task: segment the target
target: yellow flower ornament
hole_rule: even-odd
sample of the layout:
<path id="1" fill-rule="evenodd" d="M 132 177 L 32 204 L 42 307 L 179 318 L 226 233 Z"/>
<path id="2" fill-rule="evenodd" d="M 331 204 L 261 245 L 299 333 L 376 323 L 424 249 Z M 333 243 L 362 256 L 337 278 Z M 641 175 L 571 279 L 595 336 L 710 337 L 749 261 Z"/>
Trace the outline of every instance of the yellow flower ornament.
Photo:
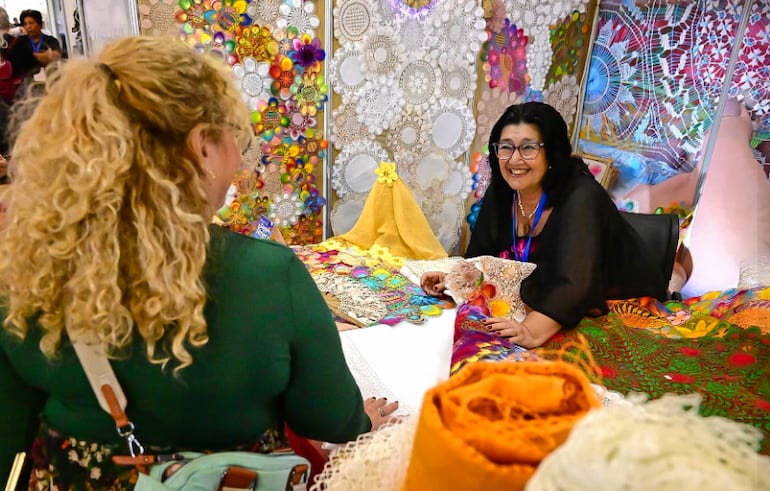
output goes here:
<path id="1" fill-rule="evenodd" d="M 375 171 L 378 176 L 377 181 L 390 187 L 391 187 L 395 181 L 399 179 L 396 169 L 396 164 L 389 162 L 381 161 L 378 168 Z"/>

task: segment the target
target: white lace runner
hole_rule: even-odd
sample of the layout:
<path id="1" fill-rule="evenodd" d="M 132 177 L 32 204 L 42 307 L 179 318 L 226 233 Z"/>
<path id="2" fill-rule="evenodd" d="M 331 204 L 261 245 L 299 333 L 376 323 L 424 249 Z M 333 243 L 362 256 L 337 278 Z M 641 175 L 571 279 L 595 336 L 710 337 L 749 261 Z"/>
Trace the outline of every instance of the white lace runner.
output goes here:
<path id="1" fill-rule="evenodd" d="M 408 404 L 399 400 L 398 396 L 384 383 L 374 370 L 368 363 L 356 345 L 354 340 L 349 336 L 341 336 L 342 347 L 345 358 L 349 368 L 360 389 L 363 398 L 366 399 L 372 397 L 385 397 L 390 401 L 399 401 L 399 408 L 393 415 L 400 416 L 416 413 L 415 409 Z"/>

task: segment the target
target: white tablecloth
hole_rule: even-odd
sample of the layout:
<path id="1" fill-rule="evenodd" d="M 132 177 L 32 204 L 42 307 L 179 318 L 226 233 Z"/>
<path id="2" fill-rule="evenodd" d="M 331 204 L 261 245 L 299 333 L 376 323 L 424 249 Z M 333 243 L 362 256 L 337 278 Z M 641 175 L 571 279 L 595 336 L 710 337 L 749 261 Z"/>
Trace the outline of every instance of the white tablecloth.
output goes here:
<path id="1" fill-rule="evenodd" d="M 426 317 L 426 321 L 419 325 L 406 322 L 393 326 L 381 325 L 341 332 L 340 336 L 346 360 L 361 390 L 363 397 L 383 397 L 399 401 L 400 408 L 397 414 L 419 413 L 423 396 L 427 390 L 449 376 L 455 309 L 445 310 L 440 317 Z"/>

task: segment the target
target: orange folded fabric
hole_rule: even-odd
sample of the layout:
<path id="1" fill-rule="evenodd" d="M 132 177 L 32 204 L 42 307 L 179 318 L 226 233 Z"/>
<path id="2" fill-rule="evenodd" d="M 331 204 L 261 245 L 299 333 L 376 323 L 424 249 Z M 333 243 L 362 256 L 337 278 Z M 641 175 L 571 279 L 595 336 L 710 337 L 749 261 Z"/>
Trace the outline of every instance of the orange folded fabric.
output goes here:
<path id="1" fill-rule="evenodd" d="M 404 491 L 422 491 L 456 489 L 466 491 L 498 489 L 503 490 L 522 490 L 542 459 L 564 442 L 575 423 L 593 408 L 600 406 L 600 402 L 587 377 L 576 366 L 560 361 L 527 361 L 521 362 L 474 363 L 467 366 L 450 379 L 427 392 L 424 399 L 404 487 Z"/>

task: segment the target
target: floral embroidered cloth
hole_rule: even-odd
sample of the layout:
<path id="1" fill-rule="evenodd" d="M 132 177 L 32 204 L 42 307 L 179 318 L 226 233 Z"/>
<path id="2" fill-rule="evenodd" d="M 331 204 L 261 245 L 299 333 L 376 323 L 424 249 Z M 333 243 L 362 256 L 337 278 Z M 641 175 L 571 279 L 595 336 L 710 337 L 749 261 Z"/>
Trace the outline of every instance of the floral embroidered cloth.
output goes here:
<path id="1" fill-rule="evenodd" d="M 650 298 L 610 301 L 610 314 L 594 318 L 586 318 L 574 329 L 558 333 L 541 349 L 552 350 L 575 342 L 580 334 L 588 341 L 593 358 L 601 368 L 604 387 L 626 394 L 631 391 L 644 392 L 656 399 L 666 393 L 683 394 L 697 392 L 704 396 L 700 411 L 701 415 L 719 415 L 760 428 L 766 434 L 761 452 L 770 454 L 770 287 L 745 290 L 730 290 L 711 293 L 682 302 L 672 301 L 662 303 Z M 452 374 L 468 363 L 484 360 L 499 360 L 517 358 L 524 350 L 505 339 L 496 337 L 486 332 L 480 322 L 488 313 L 467 303 L 459 307 L 455 325 L 455 339 L 452 356 Z"/>

